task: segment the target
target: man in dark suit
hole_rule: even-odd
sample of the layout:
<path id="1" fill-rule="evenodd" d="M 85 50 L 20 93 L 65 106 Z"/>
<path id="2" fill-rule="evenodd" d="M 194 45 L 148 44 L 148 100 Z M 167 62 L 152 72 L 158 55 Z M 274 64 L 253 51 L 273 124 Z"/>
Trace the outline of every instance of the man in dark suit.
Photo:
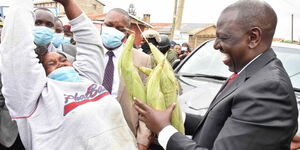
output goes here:
<path id="1" fill-rule="evenodd" d="M 207 112 L 204 116 L 188 115 L 187 113 L 185 123 L 186 133 L 193 136 L 192 140 L 180 133 L 170 125 L 170 117 L 175 105 L 171 105 L 166 111 L 157 111 L 137 100 L 135 107 L 141 115 L 140 120 L 144 121 L 148 128 L 159 135 L 158 139 L 161 145 L 168 150 L 202 150 L 206 149 L 221 150 L 288 150 L 290 147 L 290 143 L 297 130 L 297 118 L 298 114 L 296 100 L 290 80 L 280 60 L 276 58 L 274 51 L 270 48 L 277 23 L 277 18 L 276 14 L 269 4 L 263 1 L 255 0 L 241 0 L 226 8 L 219 17 L 217 24 L 217 36 L 214 47 L 216 49 L 227 56 L 223 61 L 234 74 L 225 84 L 220 90 L 212 102 Z"/>

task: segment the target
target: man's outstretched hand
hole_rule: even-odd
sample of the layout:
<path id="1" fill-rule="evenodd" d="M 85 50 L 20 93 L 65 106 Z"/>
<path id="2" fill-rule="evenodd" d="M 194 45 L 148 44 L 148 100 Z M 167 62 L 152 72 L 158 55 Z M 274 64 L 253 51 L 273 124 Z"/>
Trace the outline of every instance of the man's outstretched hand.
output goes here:
<path id="1" fill-rule="evenodd" d="M 163 111 L 154 109 L 149 106 L 141 101 L 137 99 L 134 99 L 135 103 L 134 105 L 135 109 L 139 112 L 139 120 L 143 121 L 149 129 L 153 132 L 157 134 L 166 126 L 172 124 L 170 123 L 172 112 L 177 104 L 174 104 L 170 105 L 167 109 Z"/>

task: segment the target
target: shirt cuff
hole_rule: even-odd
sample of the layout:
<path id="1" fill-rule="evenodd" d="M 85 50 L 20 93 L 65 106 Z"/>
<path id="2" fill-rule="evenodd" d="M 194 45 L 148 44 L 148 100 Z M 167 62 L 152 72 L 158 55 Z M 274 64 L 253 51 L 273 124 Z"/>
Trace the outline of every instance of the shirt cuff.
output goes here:
<path id="1" fill-rule="evenodd" d="M 167 146 L 167 144 L 172 135 L 176 133 L 177 132 L 179 132 L 171 125 L 169 125 L 167 126 L 161 130 L 158 137 L 158 141 L 161 146 L 162 146 L 165 150 Z"/>
<path id="2" fill-rule="evenodd" d="M 182 117 L 183 125 L 185 123 L 186 117 L 186 113 L 184 112 L 182 112 Z"/>

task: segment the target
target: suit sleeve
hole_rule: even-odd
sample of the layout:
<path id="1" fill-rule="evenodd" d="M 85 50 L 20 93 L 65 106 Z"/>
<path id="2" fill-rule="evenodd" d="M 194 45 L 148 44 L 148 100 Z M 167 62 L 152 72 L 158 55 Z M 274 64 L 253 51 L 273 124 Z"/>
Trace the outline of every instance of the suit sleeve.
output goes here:
<path id="1" fill-rule="evenodd" d="M 296 103 L 295 96 L 289 83 L 290 82 L 283 78 L 278 81 L 273 79 L 255 84 L 251 84 L 246 90 L 240 92 L 233 101 L 232 114 L 226 121 L 215 141 L 212 149 L 235 150 L 241 150 L 239 149 L 248 150 L 262 150 L 285 149 L 289 149 L 289 145 L 297 127 L 297 117 L 298 113 L 296 107 Z M 286 143 L 285 145 L 281 143 Z M 272 78 L 270 74 L 270 78 Z"/>

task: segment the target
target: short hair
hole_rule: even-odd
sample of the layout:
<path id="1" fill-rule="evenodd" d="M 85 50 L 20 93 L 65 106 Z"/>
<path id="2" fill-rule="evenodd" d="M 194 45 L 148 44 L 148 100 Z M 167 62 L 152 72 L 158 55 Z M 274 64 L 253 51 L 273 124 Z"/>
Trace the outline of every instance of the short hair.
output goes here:
<path id="1" fill-rule="evenodd" d="M 129 25 L 130 23 L 130 17 L 128 12 L 121 8 L 114 8 L 110 10 L 107 14 L 111 12 L 117 12 L 123 15 L 125 15 L 123 16 L 127 18 L 126 22 L 127 21 Z"/>
<path id="2" fill-rule="evenodd" d="M 276 28 L 277 22 L 277 16 L 275 12 L 271 6 L 267 3 L 263 1 L 255 0 L 240 0 L 235 3 L 231 5 L 224 9 L 222 13 L 224 13 L 237 10 L 239 12 L 237 20 L 243 29 L 248 30 L 252 27 L 259 27 L 264 31 L 262 36 L 269 36 L 273 37 Z"/>

